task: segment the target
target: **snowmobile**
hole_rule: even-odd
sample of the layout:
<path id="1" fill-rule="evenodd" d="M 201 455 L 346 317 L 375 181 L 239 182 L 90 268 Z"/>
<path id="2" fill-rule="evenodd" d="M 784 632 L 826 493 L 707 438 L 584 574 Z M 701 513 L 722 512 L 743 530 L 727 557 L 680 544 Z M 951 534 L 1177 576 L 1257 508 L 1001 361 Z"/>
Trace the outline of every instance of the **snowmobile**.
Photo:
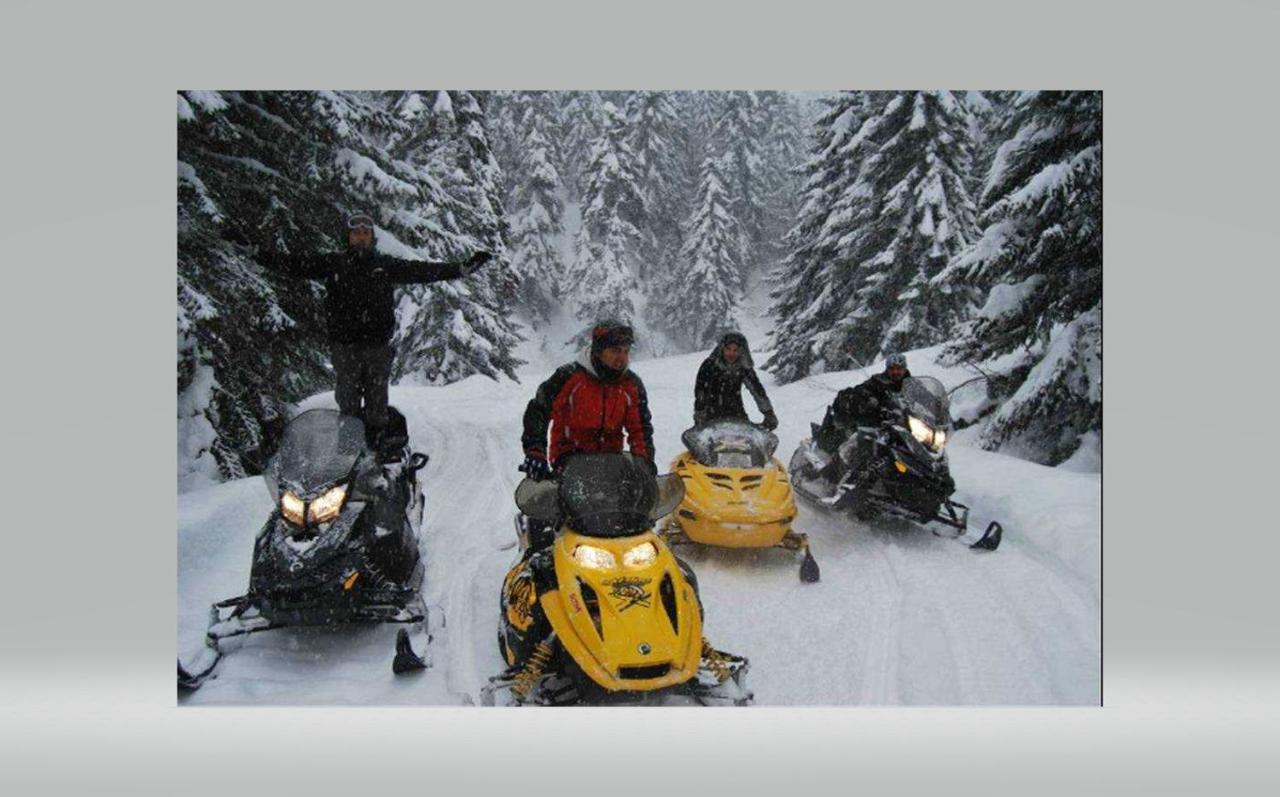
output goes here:
<path id="1" fill-rule="evenodd" d="M 363 421 L 330 409 L 314 409 L 299 414 L 285 427 L 279 451 L 262 474 L 276 505 L 256 538 L 247 594 L 214 603 L 201 660 L 189 669 L 178 663 L 178 687 L 185 690 L 198 689 L 211 675 L 224 653 L 225 640 L 277 628 L 364 622 L 408 623 L 421 635 L 427 634 L 428 612 L 419 592 L 424 570 L 417 541 L 425 503 L 416 474 L 429 462 L 426 454 L 410 452 L 404 417 L 392 407 L 390 424 L 377 453 L 367 443 Z M 427 667 L 427 661 L 414 651 L 406 629 L 399 630 L 393 668 L 396 673 Z"/>
<path id="2" fill-rule="evenodd" d="M 926 377 L 906 377 L 894 406 L 885 408 L 883 420 L 877 427 L 861 427 L 849 433 L 834 457 L 815 443 L 821 425 L 811 424 L 813 437 L 802 440 L 790 461 L 790 471 L 797 494 L 818 506 L 849 511 L 864 523 L 882 514 L 907 518 L 921 524 L 937 524 L 955 533 L 949 535 L 932 526 L 935 534 L 960 540 L 979 550 L 996 550 L 1002 539 L 1003 527 L 993 520 L 976 540 L 968 525 L 968 507 L 950 499 L 955 487 L 944 448 L 952 430 L 947 391 L 937 379 Z"/>
<path id="3" fill-rule="evenodd" d="M 652 530 L 654 522 L 673 510 L 685 492 L 681 478 L 670 473 L 655 479 L 648 462 L 625 452 L 571 455 L 558 481 L 525 479 L 516 490 L 517 532 L 524 550 L 528 545 L 530 520 L 553 524 L 559 530 L 550 549 L 523 552 L 507 575 L 500 595 L 499 650 L 509 667 L 481 690 L 481 704 L 494 705 L 498 692 L 509 693 L 508 705 L 543 705 L 641 703 L 660 702 L 672 693 L 686 695 L 699 703 L 726 702 L 745 706 L 753 697 L 744 685 L 748 659 L 715 650 L 702 636 L 703 614 L 694 574 Z"/>
<path id="4" fill-rule="evenodd" d="M 778 444 L 778 436 L 748 421 L 724 420 L 686 430 L 681 437 L 688 449 L 674 459 L 671 470 L 685 482 L 686 492 L 676 512 L 667 518 L 660 533 L 672 545 L 690 542 L 732 548 L 759 548 L 778 547 L 803 553 L 799 578 L 808 584 L 819 580 L 819 568 L 810 551 L 807 535 L 792 530 L 796 507 L 786 470 L 773 454 Z"/>

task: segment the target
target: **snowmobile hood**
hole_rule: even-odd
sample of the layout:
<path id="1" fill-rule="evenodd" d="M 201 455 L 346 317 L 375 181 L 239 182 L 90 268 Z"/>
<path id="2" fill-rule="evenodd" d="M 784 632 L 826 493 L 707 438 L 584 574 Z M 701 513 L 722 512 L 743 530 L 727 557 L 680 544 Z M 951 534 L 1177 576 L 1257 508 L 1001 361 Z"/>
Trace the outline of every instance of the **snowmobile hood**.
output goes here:
<path id="1" fill-rule="evenodd" d="M 611 691 L 650 691 L 674 686 L 695 678 L 700 664 L 702 631 L 697 598 L 667 546 L 652 532 L 612 539 L 585 536 L 567 528 L 557 541 L 553 552 L 557 589 L 542 594 L 538 599 L 556 635 L 582 671 L 598 685 Z M 579 549 L 586 549 L 592 556 L 584 556 Z"/>
<path id="2" fill-rule="evenodd" d="M 672 469 L 686 484 L 686 493 L 675 517 L 679 526 L 692 541 L 728 547 L 768 547 L 776 545 L 788 532 L 796 514 L 796 508 L 790 482 L 781 462 L 773 457 L 764 467 L 738 468 L 708 466 L 701 464 L 687 451 L 673 460 Z"/>

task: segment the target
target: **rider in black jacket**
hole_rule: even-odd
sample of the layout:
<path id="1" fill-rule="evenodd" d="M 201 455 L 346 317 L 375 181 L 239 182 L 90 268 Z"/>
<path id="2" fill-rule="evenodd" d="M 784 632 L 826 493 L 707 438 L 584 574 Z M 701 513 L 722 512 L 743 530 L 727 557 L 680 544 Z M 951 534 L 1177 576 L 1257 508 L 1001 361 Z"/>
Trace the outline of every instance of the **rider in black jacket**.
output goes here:
<path id="1" fill-rule="evenodd" d="M 341 413 L 363 418 L 371 445 L 378 445 L 388 421 L 388 386 L 394 350 L 391 341 L 396 328 L 395 307 L 395 285 L 422 284 L 465 277 L 493 257 L 487 252 L 478 252 L 464 263 L 437 263 L 402 259 L 375 251 L 374 218 L 364 213 L 355 213 L 348 218 L 348 247 L 344 252 L 289 254 L 272 251 L 257 252 L 258 263 L 288 276 L 322 281 L 325 286 L 325 313 L 335 375 L 335 398 Z"/>
<path id="2" fill-rule="evenodd" d="M 858 427 L 878 425 L 885 413 L 891 408 L 894 398 L 901 390 L 903 382 L 910 375 L 904 354 L 891 354 L 886 359 L 884 372 L 876 374 L 857 386 L 841 390 L 827 411 L 816 439 L 818 446 L 829 453 L 834 454 L 847 437 Z"/>
<path id="3" fill-rule="evenodd" d="M 778 421 L 771 404 L 755 371 L 745 335 L 737 332 L 729 332 L 722 336 L 714 351 L 705 359 L 698 371 L 695 389 L 694 422 L 697 427 L 720 419 L 749 420 L 742 401 L 741 390 L 745 385 L 763 416 L 763 427 L 771 430 L 777 427 Z"/>

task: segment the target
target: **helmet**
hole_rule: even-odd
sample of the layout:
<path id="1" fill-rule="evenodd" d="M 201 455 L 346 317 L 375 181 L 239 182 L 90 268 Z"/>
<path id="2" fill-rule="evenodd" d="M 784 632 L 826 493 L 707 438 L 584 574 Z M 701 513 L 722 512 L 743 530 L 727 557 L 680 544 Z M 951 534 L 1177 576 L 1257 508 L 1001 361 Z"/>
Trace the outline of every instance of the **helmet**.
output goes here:
<path id="1" fill-rule="evenodd" d="M 614 320 L 606 320 L 596 324 L 592 331 L 591 351 L 598 352 L 613 346 L 632 345 L 634 338 L 633 330 L 630 326 L 622 322 Z"/>
<path id="2" fill-rule="evenodd" d="M 900 353 L 894 353 L 887 356 L 885 362 L 885 370 L 896 367 L 904 369 L 907 369 L 907 361 L 905 355 Z"/>

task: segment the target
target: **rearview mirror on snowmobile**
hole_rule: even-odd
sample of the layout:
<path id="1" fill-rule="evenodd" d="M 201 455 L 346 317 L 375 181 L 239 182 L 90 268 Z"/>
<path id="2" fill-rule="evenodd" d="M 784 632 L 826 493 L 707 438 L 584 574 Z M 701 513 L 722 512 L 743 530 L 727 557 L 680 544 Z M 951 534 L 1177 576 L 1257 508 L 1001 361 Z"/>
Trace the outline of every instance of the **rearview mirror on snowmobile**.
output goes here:
<path id="1" fill-rule="evenodd" d="M 548 480 L 538 481 L 525 477 L 518 486 L 515 492 L 515 501 L 519 510 L 527 517 L 547 523 L 554 523 L 559 519 L 560 513 L 558 492 L 560 486 L 556 481 Z"/>
<path id="2" fill-rule="evenodd" d="M 657 500 L 649 515 L 650 521 L 655 521 L 671 513 L 683 500 L 685 493 L 684 480 L 676 474 L 670 473 L 656 477 L 659 491 Z"/>

